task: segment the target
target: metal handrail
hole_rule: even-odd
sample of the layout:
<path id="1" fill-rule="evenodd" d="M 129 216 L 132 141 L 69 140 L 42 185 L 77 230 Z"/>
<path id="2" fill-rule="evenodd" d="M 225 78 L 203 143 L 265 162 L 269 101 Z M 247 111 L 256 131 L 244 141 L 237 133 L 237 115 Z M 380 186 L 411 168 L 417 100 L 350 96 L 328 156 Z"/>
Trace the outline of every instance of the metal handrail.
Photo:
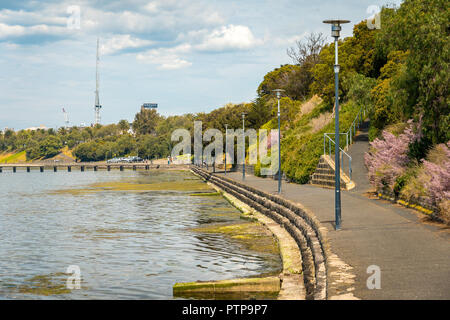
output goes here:
<path id="1" fill-rule="evenodd" d="M 348 150 L 349 146 L 350 145 L 351 145 L 353 141 L 352 140 L 353 136 L 356 134 L 356 129 L 359 129 L 360 125 L 363 121 L 365 119 L 366 113 L 367 111 L 365 106 L 361 107 L 352 123 L 347 131 L 347 132 L 340 133 L 340 135 L 346 135 L 346 145 L 345 150 Z M 324 133 L 324 135 L 335 135 L 335 133 Z"/>
<path id="2" fill-rule="evenodd" d="M 350 181 L 352 178 L 352 169 L 351 167 L 352 157 L 347 153 L 339 146 L 339 150 L 341 151 L 341 164 L 343 164 L 344 160 L 344 155 L 348 158 L 349 162 L 348 165 L 348 169 Z M 324 135 L 324 155 L 327 155 L 326 150 L 326 137 L 328 140 L 329 148 L 329 152 L 330 158 L 332 153 L 331 142 L 335 145 L 335 141 L 326 133 Z"/>
<path id="3" fill-rule="evenodd" d="M 356 134 L 356 130 L 359 129 L 360 125 L 363 121 L 365 119 L 367 110 L 365 106 L 362 106 L 358 112 L 349 128 L 346 132 L 339 133 L 339 135 L 346 135 L 346 145 L 344 150 L 339 146 L 339 150 L 342 151 L 341 159 L 341 163 L 343 163 L 344 155 L 348 156 L 349 162 L 349 174 L 350 180 L 352 177 L 351 160 L 351 156 L 346 153 L 345 150 L 347 150 L 352 143 L 353 136 Z M 331 156 L 332 152 L 331 143 L 335 144 L 335 141 L 330 136 L 336 133 L 324 133 L 324 155 L 327 155 L 326 148 L 327 138 L 328 140 L 329 148 L 329 155 Z"/>

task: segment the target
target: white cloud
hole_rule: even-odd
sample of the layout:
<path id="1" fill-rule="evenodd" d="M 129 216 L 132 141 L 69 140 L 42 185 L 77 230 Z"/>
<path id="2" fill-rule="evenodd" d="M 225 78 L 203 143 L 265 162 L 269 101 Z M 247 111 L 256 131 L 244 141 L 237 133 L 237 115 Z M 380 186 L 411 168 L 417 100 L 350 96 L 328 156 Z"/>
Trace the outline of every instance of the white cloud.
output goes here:
<path id="1" fill-rule="evenodd" d="M 128 34 L 140 38 L 152 38 L 156 40 L 172 41 L 178 33 L 223 24 L 224 20 L 213 6 L 207 1 L 193 2 L 189 0 L 124 1 L 112 0 L 101 6 L 95 4 L 86 0 L 79 0 L 81 28 L 76 33 L 81 36 L 91 34 Z M 66 8 L 74 4 L 69 0 L 58 3 L 53 2 L 43 3 L 29 11 L 22 9 L 16 10 L 0 9 L 0 23 L 4 24 L 3 30 L 9 27 L 0 37 L 4 39 L 8 37 L 12 38 L 26 34 L 30 34 L 32 29 L 27 28 L 48 27 L 47 31 L 43 29 L 38 31 L 43 35 L 47 32 L 53 34 L 57 27 L 66 31 L 68 38 L 75 33 L 67 30 L 67 23 L 70 16 Z"/>
<path id="2" fill-rule="evenodd" d="M 216 51 L 239 50 L 243 50 L 251 48 L 262 44 L 264 40 L 256 39 L 250 29 L 246 26 L 240 25 L 228 25 L 214 30 L 210 33 L 204 37 L 203 41 L 195 47 L 197 50 L 204 51 Z"/>
<path id="3" fill-rule="evenodd" d="M 265 37 L 264 41 L 278 46 L 293 45 L 297 41 L 301 40 L 310 33 L 306 31 L 301 34 L 293 35 L 275 36 L 270 34 L 265 36 Z"/>
<path id="4" fill-rule="evenodd" d="M 149 2 L 148 4 L 144 6 L 145 10 L 151 13 L 157 13 L 158 11 L 158 3 L 156 2 Z"/>
<path id="5" fill-rule="evenodd" d="M 106 54 L 105 55 L 117 52 L 125 49 L 132 48 L 138 48 L 143 47 L 149 45 L 153 43 L 152 41 L 135 38 L 128 35 L 120 35 L 114 36 L 106 41 L 104 44 L 102 44 L 100 49 L 102 54 Z"/>
<path id="6" fill-rule="evenodd" d="M 60 35 L 67 32 L 66 28 L 55 26 L 49 26 L 44 24 L 29 26 L 14 25 L 10 25 L 2 23 L 0 23 L 0 39 L 6 39 L 12 37 L 17 37 L 31 35 Z"/>
<path id="7" fill-rule="evenodd" d="M 191 66 L 192 63 L 179 57 L 179 53 L 185 53 L 191 51 L 191 46 L 188 44 L 184 44 L 173 48 L 162 48 L 149 50 L 143 53 L 137 55 L 137 60 L 146 63 L 154 64 L 158 65 L 158 69 L 162 69 L 169 70 L 179 69 Z"/>
<path id="8" fill-rule="evenodd" d="M 58 25 L 62 26 L 66 25 L 67 17 L 66 11 L 60 10 L 62 9 L 56 7 L 48 8 L 39 11 L 34 12 L 30 11 L 18 10 L 14 10 L 4 9 L 0 10 L 0 22 L 9 24 L 32 25 L 41 24 L 54 25 Z"/>
<path id="9" fill-rule="evenodd" d="M 142 62 L 150 63 L 159 65 L 159 69 L 177 69 L 191 66 L 192 63 L 179 56 L 183 54 L 191 53 L 197 51 L 203 51 L 214 52 L 236 50 L 246 50 L 262 44 L 264 40 L 256 39 L 248 27 L 241 25 L 228 25 L 211 31 L 203 29 L 192 31 L 178 36 L 176 41 L 183 44 L 170 48 L 163 48 L 153 49 L 137 55 L 137 59 Z"/>

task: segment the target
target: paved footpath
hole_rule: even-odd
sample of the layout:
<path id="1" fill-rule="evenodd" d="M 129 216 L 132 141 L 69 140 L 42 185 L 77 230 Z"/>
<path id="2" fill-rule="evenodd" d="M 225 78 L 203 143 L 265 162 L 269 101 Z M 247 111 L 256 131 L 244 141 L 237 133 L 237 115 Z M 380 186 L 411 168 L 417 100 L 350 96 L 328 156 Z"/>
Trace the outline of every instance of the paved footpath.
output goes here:
<path id="1" fill-rule="evenodd" d="M 353 268 L 355 279 L 353 295 L 362 299 L 450 299 L 450 230 L 441 225 L 425 223 L 419 214 L 411 210 L 383 200 L 371 199 L 367 196 L 366 192 L 370 186 L 367 181 L 367 174 L 362 157 L 368 146 L 365 136 L 367 130 L 363 130 L 350 149 L 358 173 L 354 176 L 357 186 L 353 191 L 343 191 L 341 195 L 342 205 L 342 230 L 334 231 L 334 190 L 307 185 L 301 185 L 283 182 L 281 196 L 292 201 L 300 203 L 315 214 L 323 226 L 327 228 L 332 252 Z M 245 183 L 270 193 L 277 193 L 277 181 L 246 174 Z M 381 268 L 381 289 L 368 290 L 366 282 L 368 277 L 367 266 L 376 265 Z M 242 182 L 242 172 L 228 172 L 227 177 Z"/>
<path id="2" fill-rule="evenodd" d="M 356 275 L 353 294 L 360 299 L 450 299 L 450 232 L 441 227 L 423 223 L 412 210 L 400 207 L 381 200 L 371 199 L 359 193 L 342 192 L 342 230 L 334 231 L 334 190 L 315 187 L 310 185 L 301 185 L 289 183 L 283 183 L 281 195 L 287 199 L 300 203 L 315 214 L 323 226 L 327 228 L 332 252 L 353 268 L 352 272 Z M 261 190 L 275 194 L 277 190 L 277 181 L 257 177 L 246 174 L 245 183 Z M 368 277 L 367 270 L 369 265 L 378 265 L 381 270 L 381 289 L 368 290 L 366 283 Z M 228 172 L 227 177 L 242 182 L 242 173 Z"/>

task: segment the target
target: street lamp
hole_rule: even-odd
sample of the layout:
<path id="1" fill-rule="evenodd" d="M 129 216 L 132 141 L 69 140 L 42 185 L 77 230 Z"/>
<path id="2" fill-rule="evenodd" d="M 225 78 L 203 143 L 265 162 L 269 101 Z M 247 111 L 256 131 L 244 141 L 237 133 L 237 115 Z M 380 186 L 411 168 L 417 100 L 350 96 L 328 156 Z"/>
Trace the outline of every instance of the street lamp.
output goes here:
<path id="1" fill-rule="evenodd" d="M 339 80 L 339 71 L 340 67 L 338 63 L 338 39 L 340 35 L 341 28 L 341 24 L 349 23 L 349 20 L 326 20 L 322 23 L 331 24 L 331 35 L 335 40 L 335 62 L 334 66 L 335 80 L 335 229 L 338 230 L 341 228 L 341 207 L 340 184 L 340 173 L 339 152 L 340 154 L 339 145 L 339 98 L 338 94 Z"/>
<path id="2" fill-rule="evenodd" d="M 277 111 L 278 119 L 278 192 L 280 195 L 281 191 L 281 149 L 280 142 L 281 138 L 280 127 L 280 102 L 281 92 L 286 91 L 282 89 L 274 89 L 276 90 L 271 90 L 277 93 L 276 94 L 278 102 L 278 113 Z"/>
<path id="3" fill-rule="evenodd" d="M 245 180 L 245 154 L 246 156 L 245 147 L 245 117 L 246 113 L 244 112 L 242 112 L 242 116 L 243 134 L 243 174 L 242 179 Z"/>
<path id="4" fill-rule="evenodd" d="M 224 170 L 225 168 L 225 176 L 227 172 L 227 130 L 228 124 L 225 124 L 225 151 L 225 165 Z"/>

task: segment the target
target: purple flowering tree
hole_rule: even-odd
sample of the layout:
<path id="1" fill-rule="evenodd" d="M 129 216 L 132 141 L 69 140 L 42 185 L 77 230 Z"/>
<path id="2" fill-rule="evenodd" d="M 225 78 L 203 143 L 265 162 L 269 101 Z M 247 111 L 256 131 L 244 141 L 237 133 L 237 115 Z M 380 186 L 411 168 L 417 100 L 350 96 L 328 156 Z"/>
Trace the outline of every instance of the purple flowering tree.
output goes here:
<path id="1" fill-rule="evenodd" d="M 408 125 L 402 134 L 397 136 L 385 130 L 382 133 L 382 139 L 377 138 L 372 142 L 370 144 L 370 151 L 365 154 L 365 163 L 368 169 L 368 173 L 371 184 L 375 186 L 377 190 L 388 190 L 392 192 L 397 178 L 403 174 L 409 161 L 408 155 L 409 145 L 418 139 L 420 135 L 413 131 L 413 125 L 412 120 L 408 120 Z"/>
<path id="2" fill-rule="evenodd" d="M 423 162 L 426 174 L 430 177 L 424 183 L 427 193 L 430 198 L 434 204 L 438 206 L 444 201 L 450 199 L 450 140 L 447 145 L 443 144 L 437 146 L 446 153 L 446 158 L 440 163 L 435 163 L 425 160 Z"/>

